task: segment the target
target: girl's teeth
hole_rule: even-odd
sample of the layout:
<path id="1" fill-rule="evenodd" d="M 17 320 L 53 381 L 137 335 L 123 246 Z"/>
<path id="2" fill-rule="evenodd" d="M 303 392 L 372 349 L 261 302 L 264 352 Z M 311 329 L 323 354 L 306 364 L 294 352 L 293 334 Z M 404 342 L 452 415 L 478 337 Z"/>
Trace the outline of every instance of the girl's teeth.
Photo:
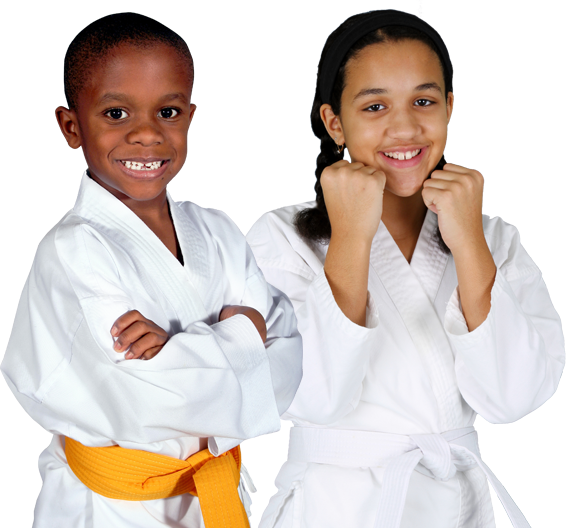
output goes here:
<path id="1" fill-rule="evenodd" d="M 153 162 L 144 164 L 139 162 L 125 161 L 121 161 L 128 169 L 145 171 L 151 170 L 155 170 L 161 167 L 162 161 Z"/>
<path id="2" fill-rule="evenodd" d="M 416 149 L 416 150 L 408 152 L 402 153 L 404 152 L 393 152 L 389 153 L 385 152 L 385 155 L 394 159 L 403 160 L 407 160 L 411 159 L 416 156 L 421 152 L 421 149 Z"/>

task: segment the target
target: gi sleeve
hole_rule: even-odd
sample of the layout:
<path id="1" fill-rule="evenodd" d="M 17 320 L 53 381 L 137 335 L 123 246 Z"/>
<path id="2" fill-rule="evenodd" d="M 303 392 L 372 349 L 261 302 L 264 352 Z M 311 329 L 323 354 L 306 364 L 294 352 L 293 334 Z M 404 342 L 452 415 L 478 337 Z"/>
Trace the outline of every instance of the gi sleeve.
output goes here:
<path id="1" fill-rule="evenodd" d="M 497 267 L 496 279 L 491 292 L 491 307 L 486 320 L 477 328 L 469 333 L 461 308 L 457 288 L 450 299 L 445 316 L 445 328 L 454 350 L 457 381 L 463 397 L 476 412 L 492 423 L 506 423 L 515 421 L 539 407 L 555 392 L 564 366 L 564 340 L 559 316 L 554 308 L 540 272 L 521 244 L 518 231 L 512 226 L 494 218 L 492 229 L 485 234 Z"/>
<path id="2" fill-rule="evenodd" d="M 266 321 L 267 337 L 265 344 L 265 353 L 269 359 L 270 377 L 270 389 L 275 399 L 278 414 L 282 416 L 289 407 L 297 391 L 302 375 L 302 360 L 303 352 L 302 339 L 297 327 L 297 321 L 293 307 L 288 297 L 278 289 L 267 283 L 262 272 L 257 264 L 252 251 L 237 227 L 224 212 L 212 210 L 208 211 L 214 214 L 221 227 L 221 231 L 225 233 L 232 232 L 227 238 L 233 240 L 240 237 L 245 247 L 245 268 L 246 282 L 243 296 L 234 303 L 252 307 L 259 311 Z M 229 438 L 223 439 L 216 437 L 214 441 L 224 446 L 223 451 L 240 442 L 235 442 Z"/>
<path id="3" fill-rule="evenodd" d="M 362 383 L 366 373 L 370 350 L 375 347 L 375 334 L 378 323 L 378 315 L 374 302 L 368 292 L 366 327 L 359 326 L 348 319 L 337 305 L 327 280 L 322 263 L 305 242 L 301 240 L 295 232 L 291 222 L 286 222 L 272 213 L 267 213 L 253 227 L 246 237 L 268 282 L 287 294 L 293 304 L 298 322 L 298 328 L 303 340 L 303 377 L 295 398 L 288 411 L 290 416 L 316 424 L 330 424 L 340 419 L 357 407 L 362 391 Z"/>
<path id="4" fill-rule="evenodd" d="M 199 320 L 172 336 L 157 356 L 148 361 L 134 360 L 124 361 L 114 350 L 110 329 L 114 321 L 127 310 L 136 309 L 159 325 L 170 330 L 170 324 L 145 297 L 126 289 L 112 258 L 97 238 L 82 225 L 62 225 L 42 243 L 23 292 L 2 370 L 12 390 L 27 412 L 42 426 L 53 433 L 70 436 L 87 445 L 108 445 L 107 438 L 116 443 L 147 444 L 186 436 L 217 437 L 211 446 L 216 455 L 249 438 L 278 430 L 280 426 L 278 406 L 285 406 L 293 387 L 289 379 L 278 380 L 280 403 L 273 391 L 271 358 L 278 361 L 285 348 L 279 342 L 288 338 L 301 348 L 291 309 L 279 298 L 275 303 L 258 276 L 245 276 L 244 300 L 262 304 L 268 320 L 268 349 L 263 343 L 254 325 L 247 317 L 240 315 L 212 324 Z M 66 242 L 72 240 L 73 255 L 57 244 L 57 237 Z M 286 382 L 291 386 L 282 391 L 280 385 Z"/>

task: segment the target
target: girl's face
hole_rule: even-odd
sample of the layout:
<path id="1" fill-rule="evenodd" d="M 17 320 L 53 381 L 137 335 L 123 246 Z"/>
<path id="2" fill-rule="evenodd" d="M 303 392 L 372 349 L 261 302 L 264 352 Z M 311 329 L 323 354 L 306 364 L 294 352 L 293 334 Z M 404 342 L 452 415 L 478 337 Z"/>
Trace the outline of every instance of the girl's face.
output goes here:
<path id="1" fill-rule="evenodd" d="M 452 112 L 453 94 L 445 95 L 442 69 L 439 58 L 426 44 L 413 40 L 375 44 L 365 48 L 346 65 L 345 86 L 342 96 L 340 115 L 331 120 L 327 110 L 323 118 L 326 123 L 332 137 L 340 144 L 345 142 L 353 162 L 360 162 L 383 171 L 387 176 L 386 190 L 401 197 L 412 196 L 422 188 L 422 184 L 441 158 L 446 144 L 448 123 Z"/>

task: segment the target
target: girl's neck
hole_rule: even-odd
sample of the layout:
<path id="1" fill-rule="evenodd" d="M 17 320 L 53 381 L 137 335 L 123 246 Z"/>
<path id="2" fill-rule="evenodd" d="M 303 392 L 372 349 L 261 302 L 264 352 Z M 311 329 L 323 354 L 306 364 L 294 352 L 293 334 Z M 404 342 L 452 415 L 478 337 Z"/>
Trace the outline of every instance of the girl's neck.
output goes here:
<path id="1" fill-rule="evenodd" d="M 417 192 L 413 196 L 407 197 L 399 197 L 386 190 L 384 190 L 383 203 L 382 220 L 391 235 L 408 262 L 410 262 L 415 249 L 425 216 L 427 212 L 427 208 L 423 201 L 421 192 Z"/>

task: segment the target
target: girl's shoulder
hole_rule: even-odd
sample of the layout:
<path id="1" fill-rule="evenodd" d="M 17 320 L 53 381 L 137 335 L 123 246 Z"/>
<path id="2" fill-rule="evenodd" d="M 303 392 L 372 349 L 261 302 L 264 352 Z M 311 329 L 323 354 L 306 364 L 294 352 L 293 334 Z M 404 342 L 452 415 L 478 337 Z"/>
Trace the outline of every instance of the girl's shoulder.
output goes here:
<path id="1" fill-rule="evenodd" d="M 252 249 L 256 259 L 261 266 L 269 266 L 294 270 L 299 272 L 299 268 L 305 273 L 311 274 L 321 267 L 326 251 L 324 244 L 309 241 L 300 236 L 295 228 L 294 221 L 296 214 L 303 209 L 314 207 L 316 202 L 312 201 L 283 207 L 263 214 L 253 225 L 246 236 L 248 243 Z"/>
<path id="2" fill-rule="evenodd" d="M 248 242 L 251 246 L 263 244 L 275 236 L 275 240 L 281 241 L 284 239 L 291 243 L 306 242 L 297 234 L 294 224 L 294 219 L 297 213 L 304 209 L 314 207 L 316 202 L 312 201 L 283 207 L 263 214 L 253 225 L 246 236 Z"/>
<path id="3" fill-rule="evenodd" d="M 483 227 L 485 238 L 496 265 L 508 274 L 523 274 L 529 272 L 541 273 L 538 268 L 523 246 L 518 229 L 513 225 L 505 221 L 500 217 L 490 217 L 487 215 L 483 215 Z"/>
<path id="4" fill-rule="evenodd" d="M 484 235 L 489 246 L 492 251 L 497 248 L 505 247 L 509 248 L 520 243 L 520 237 L 518 229 L 513 225 L 505 221 L 500 217 L 491 217 L 484 214 L 482 217 Z"/>

